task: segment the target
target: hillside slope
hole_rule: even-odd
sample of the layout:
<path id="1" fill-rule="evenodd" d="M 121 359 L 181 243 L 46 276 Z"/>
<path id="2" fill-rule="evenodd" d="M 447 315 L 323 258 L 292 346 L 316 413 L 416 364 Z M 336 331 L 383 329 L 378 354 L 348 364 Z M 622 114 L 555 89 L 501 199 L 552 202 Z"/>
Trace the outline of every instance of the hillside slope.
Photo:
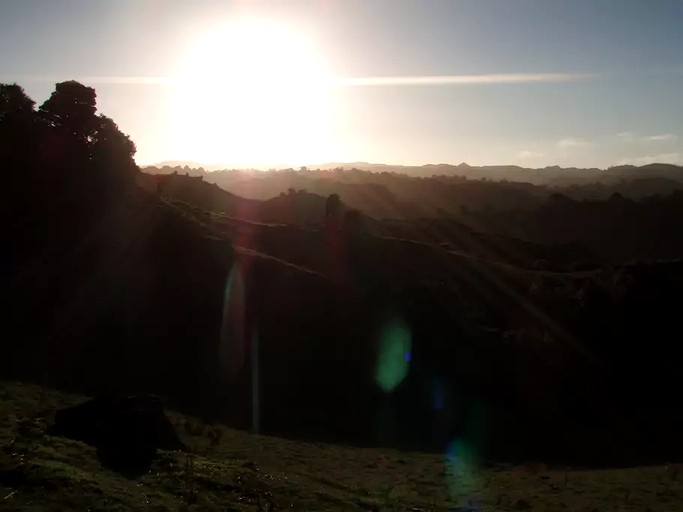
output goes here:
<path id="1" fill-rule="evenodd" d="M 647 467 L 613 470 L 585 471 L 534 464 L 519 467 L 505 466 L 479 467 L 476 461 L 462 456 L 456 442 L 445 454 L 435 455 L 295 442 L 250 434 L 221 427 L 222 443 L 213 447 L 205 437 L 185 434 L 182 424 L 198 421 L 169 410 L 168 414 L 193 453 L 163 452 L 147 474 L 131 480 L 99 465 L 94 449 L 82 443 L 45 434 L 56 409 L 81 402 L 83 398 L 23 384 L 0 381 L 0 504 L 5 511 L 33 511 L 90 510 L 94 511 L 165 510 L 249 511 L 294 510 L 338 511 L 343 510 L 402 511 L 473 510 L 506 511 L 527 509 L 538 510 L 606 510 L 668 512 L 683 507 L 683 475 L 674 475 L 675 467 Z"/>
<path id="2" fill-rule="evenodd" d="M 301 255 L 291 259 L 287 252 L 306 253 L 310 265 L 314 259 L 320 260 L 320 249 L 309 244 L 314 235 L 295 228 L 320 228 L 324 219 L 326 197 L 301 190 L 282 193 L 263 201 L 244 199 L 198 177 L 175 174 L 167 175 L 149 175 L 141 172 L 137 180 L 143 188 L 185 209 L 199 220 L 216 223 L 221 231 L 239 244 L 300 265 Z M 531 268 L 539 260 L 552 267 L 562 266 L 566 268 L 576 261 L 596 260 L 596 256 L 579 244 L 541 244 L 497 234 L 489 234 L 477 230 L 454 218 L 420 218 L 411 222 L 399 220 L 376 220 L 367 213 L 376 210 L 377 201 L 369 200 L 361 205 L 360 225 L 363 232 L 386 237 L 407 239 L 446 247 L 481 258 Z M 348 210 L 349 206 L 342 203 L 341 210 Z M 268 227 L 263 224 L 277 224 Z"/>

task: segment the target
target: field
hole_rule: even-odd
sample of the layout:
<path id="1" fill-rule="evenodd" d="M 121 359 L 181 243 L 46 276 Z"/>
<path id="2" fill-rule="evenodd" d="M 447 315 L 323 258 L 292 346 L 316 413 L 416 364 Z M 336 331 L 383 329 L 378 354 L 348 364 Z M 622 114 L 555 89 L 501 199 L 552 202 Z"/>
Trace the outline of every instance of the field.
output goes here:
<path id="1" fill-rule="evenodd" d="M 192 448 L 192 454 L 163 452 L 148 474 L 132 479 L 100 467 L 93 448 L 75 441 L 45 434 L 56 409 L 80 402 L 84 398 L 11 381 L 0 384 L 0 511 L 27 510 L 31 511 L 72 510 L 87 511 L 162 510 L 257 511 L 284 510 L 336 511 L 341 510 L 398 511 L 450 510 L 455 511 L 648 511 L 657 512 L 683 510 L 683 475 L 677 475 L 678 466 L 595 470 L 547 467 L 539 462 L 516 467 L 500 464 L 479 468 L 467 463 L 465 453 L 456 446 L 450 454 L 438 455 L 304 443 L 256 435 L 221 427 L 222 441 L 214 447 L 207 436 L 197 433 L 198 422 L 173 411 L 166 411 L 184 441 Z M 185 424 L 189 421 L 195 428 L 193 436 L 186 433 Z"/>

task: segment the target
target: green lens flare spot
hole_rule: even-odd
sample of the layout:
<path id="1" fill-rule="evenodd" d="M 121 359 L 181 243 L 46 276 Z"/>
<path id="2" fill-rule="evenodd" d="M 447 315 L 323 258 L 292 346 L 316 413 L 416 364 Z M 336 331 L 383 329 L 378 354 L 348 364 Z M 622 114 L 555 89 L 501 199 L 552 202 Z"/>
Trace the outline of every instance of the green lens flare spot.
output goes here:
<path id="1" fill-rule="evenodd" d="M 392 319 L 383 328 L 380 335 L 379 346 L 379 353 L 375 375 L 375 380 L 380 389 L 386 392 L 391 392 L 405 379 L 408 374 L 411 356 L 411 333 L 407 325 L 399 319 Z"/>
<path id="2" fill-rule="evenodd" d="M 449 491 L 452 500 L 459 501 L 466 497 L 470 509 L 472 508 L 471 503 L 475 501 L 482 488 L 478 472 L 477 454 L 475 449 L 461 438 L 453 441 L 448 445 L 445 456 L 445 466 Z"/>

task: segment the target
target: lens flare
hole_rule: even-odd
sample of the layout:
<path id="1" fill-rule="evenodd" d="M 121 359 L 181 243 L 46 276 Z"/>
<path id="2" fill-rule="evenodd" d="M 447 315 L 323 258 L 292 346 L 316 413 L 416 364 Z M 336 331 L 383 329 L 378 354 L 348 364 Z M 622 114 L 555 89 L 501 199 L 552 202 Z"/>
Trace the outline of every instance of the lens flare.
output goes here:
<path id="1" fill-rule="evenodd" d="M 444 409 L 445 401 L 445 390 L 442 382 L 435 377 L 432 384 L 432 390 L 431 401 L 432 409 L 436 411 L 441 411 Z"/>
<path id="2" fill-rule="evenodd" d="M 459 504 L 462 509 L 474 512 L 481 509 L 481 503 L 480 492 L 482 488 L 478 473 L 477 454 L 472 445 L 461 439 L 457 439 L 448 444 L 445 456 L 447 484 L 451 500 Z"/>
<path id="3" fill-rule="evenodd" d="M 260 386 L 259 363 L 259 340 L 257 328 L 254 328 L 253 337 L 251 345 L 251 374 L 252 386 L 251 390 L 252 398 L 252 430 L 255 434 L 259 434 L 260 430 Z"/>
<path id="4" fill-rule="evenodd" d="M 231 379 L 235 379 L 244 367 L 246 357 L 244 284 L 241 270 L 236 262 L 231 269 L 226 283 L 224 295 L 223 312 L 219 350 L 219 360 L 223 369 Z"/>
<path id="5" fill-rule="evenodd" d="M 385 324 L 380 335 L 379 350 L 375 375 L 375 380 L 378 386 L 385 392 L 390 393 L 407 377 L 410 365 L 412 338 L 409 327 L 401 319 L 395 318 Z"/>
<path id="6" fill-rule="evenodd" d="M 479 399 L 475 399 L 470 404 L 467 410 L 462 435 L 448 444 L 445 455 L 446 471 L 447 482 L 451 500 L 459 504 L 460 510 L 477 511 L 482 510 L 482 503 L 486 490 L 480 471 L 482 459 L 485 455 L 489 431 L 490 407 L 486 401 Z"/>

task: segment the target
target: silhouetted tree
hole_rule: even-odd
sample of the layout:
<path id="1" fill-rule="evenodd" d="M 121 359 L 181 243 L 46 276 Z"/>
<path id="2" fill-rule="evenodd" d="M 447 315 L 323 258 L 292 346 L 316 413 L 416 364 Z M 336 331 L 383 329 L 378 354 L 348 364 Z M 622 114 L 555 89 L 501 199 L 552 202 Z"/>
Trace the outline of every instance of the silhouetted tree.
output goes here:
<path id="1" fill-rule="evenodd" d="M 339 196 L 335 193 L 328 196 L 325 205 L 325 229 L 338 229 L 339 227 L 341 212 L 341 201 Z"/>
<path id="2" fill-rule="evenodd" d="M 92 136 L 97 127 L 96 108 L 96 94 L 95 89 L 85 86 L 75 81 L 57 83 L 55 90 L 48 99 L 40 106 L 40 113 L 50 126 L 63 129 L 81 140 L 86 140 Z"/>
<path id="3" fill-rule="evenodd" d="M 121 132 L 119 128 L 112 119 L 104 115 L 98 115 L 95 131 L 92 137 L 92 144 L 94 151 L 108 155 L 123 158 L 132 158 L 136 151 L 136 147 L 134 143 L 128 136 Z"/>
<path id="4" fill-rule="evenodd" d="M 350 234 L 355 234 L 361 231 L 362 227 L 362 218 L 361 213 L 356 209 L 346 211 L 343 222 L 343 230 Z"/>
<path id="5" fill-rule="evenodd" d="M 122 132 L 111 118 L 100 114 L 96 119 L 95 130 L 91 138 L 91 160 L 96 172 L 100 172 L 107 185 L 126 182 L 136 168 L 133 158 L 136 151 L 136 147 L 129 137 Z"/>
<path id="6" fill-rule="evenodd" d="M 25 94 L 24 89 L 16 84 L 0 84 L 0 149 L 2 153 L 0 157 L 6 165 L 12 162 L 18 162 L 32 156 L 29 149 L 33 136 L 29 133 L 35 126 L 36 117 L 34 108 L 35 102 Z"/>
<path id="7" fill-rule="evenodd" d="M 22 88 L 15 84 L 0 84 L 0 165 L 11 172 L 4 173 L 4 187 L 5 193 L 1 201 L 0 211 L 4 219 L 13 218 L 26 207 L 26 197 L 32 193 L 26 185 L 34 182 L 37 175 L 34 163 L 35 156 L 39 148 L 37 133 L 38 129 L 37 117 L 34 108 L 35 103 L 27 96 Z"/>
<path id="8" fill-rule="evenodd" d="M 19 116 L 34 115 L 35 102 L 29 97 L 25 93 L 22 87 L 16 84 L 0 84 L 0 122 L 8 121 L 15 117 Z"/>
<path id="9" fill-rule="evenodd" d="M 12 209 L 21 210 L 33 201 L 45 205 L 65 201 L 73 205 L 103 205 L 102 199 L 114 199 L 113 192 L 133 183 L 133 173 L 138 170 L 133 158 L 136 148 L 128 136 L 122 133 L 114 121 L 106 116 L 96 114 L 96 91 L 73 80 L 56 84 L 55 90 L 36 113 L 33 102 L 17 84 L 0 84 L 0 161 L 13 170 L 10 188 L 16 191 L 11 199 Z"/>
<path id="10" fill-rule="evenodd" d="M 325 218 L 339 218 L 341 211 L 341 201 L 339 195 L 334 193 L 329 195 L 326 201 L 325 210 Z"/>

